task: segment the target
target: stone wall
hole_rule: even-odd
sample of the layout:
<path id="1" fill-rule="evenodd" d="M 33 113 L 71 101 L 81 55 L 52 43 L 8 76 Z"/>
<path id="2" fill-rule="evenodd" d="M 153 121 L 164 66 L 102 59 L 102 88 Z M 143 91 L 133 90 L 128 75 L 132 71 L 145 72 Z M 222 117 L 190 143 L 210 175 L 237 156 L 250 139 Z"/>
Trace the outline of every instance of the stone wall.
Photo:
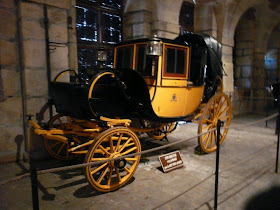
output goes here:
<path id="1" fill-rule="evenodd" d="M 19 65 L 17 30 L 17 20 L 16 16 L 17 12 L 14 1 L 7 1 L 1 0 L 0 3 L 0 117 L 0 131 L 1 135 L 0 142 L 0 160 L 4 157 L 8 161 L 16 158 L 17 151 L 23 150 L 17 147 L 17 141 L 20 145 L 23 141 L 24 136 L 22 114 L 22 103 L 21 80 L 21 75 Z"/>
<path id="2" fill-rule="evenodd" d="M 46 0 L 13 1 L 11 0 L 0 0 L 0 77 L 1 81 L 0 88 L 0 130 L 1 134 L 0 143 L 0 161 L 5 161 L 14 160 L 17 158 L 23 158 L 25 146 L 29 146 L 32 139 L 26 138 L 29 131 L 29 127 L 25 115 L 30 114 L 34 115 L 39 112 L 42 107 L 48 100 L 48 79 L 46 44 L 46 19 L 48 22 L 48 30 L 50 45 L 50 74 L 50 79 L 52 79 L 61 71 L 69 68 L 73 69 L 77 68 L 76 48 L 75 39 L 75 22 L 70 20 L 75 19 L 75 12 L 73 8 L 76 5 L 69 0 L 60 1 Z M 42 154 L 43 147 L 41 138 L 36 137 L 34 146 L 35 152 Z M 45 120 L 48 120 L 49 114 L 45 112 Z"/>

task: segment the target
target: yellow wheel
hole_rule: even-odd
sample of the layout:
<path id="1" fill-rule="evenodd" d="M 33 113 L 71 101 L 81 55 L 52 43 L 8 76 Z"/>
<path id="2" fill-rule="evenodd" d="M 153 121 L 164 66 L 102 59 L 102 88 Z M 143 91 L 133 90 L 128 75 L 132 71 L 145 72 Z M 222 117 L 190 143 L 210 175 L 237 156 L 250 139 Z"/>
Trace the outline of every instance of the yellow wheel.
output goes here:
<path id="1" fill-rule="evenodd" d="M 152 131 L 148 132 L 146 132 L 148 136 L 156 140 L 161 140 L 171 133 L 176 127 L 176 122 L 161 125 L 160 123 L 155 123 L 145 122 L 145 126 L 148 128 L 156 128 Z"/>
<path id="2" fill-rule="evenodd" d="M 113 127 L 103 132 L 95 139 L 88 152 L 85 158 L 85 162 L 88 163 L 96 161 L 107 160 L 113 158 L 121 157 L 125 155 L 136 153 L 141 151 L 141 147 L 140 142 L 138 138 L 134 132 L 125 127 Z M 114 161 L 107 162 L 100 165 L 87 166 L 85 170 L 85 174 L 87 179 L 92 186 L 97 190 L 103 192 L 109 192 L 118 189 L 127 183 L 134 173 L 137 167 L 140 160 L 140 155 L 133 155 L 135 156 Z"/>
<path id="3" fill-rule="evenodd" d="M 198 134 L 217 128 L 217 124 L 218 120 L 221 120 L 224 124 L 224 125 L 221 129 L 220 143 L 221 145 L 226 136 L 228 131 L 228 127 L 230 124 L 232 116 L 232 108 L 231 103 L 229 98 L 226 94 L 222 93 L 221 93 L 214 95 L 208 102 L 204 108 L 204 110 L 200 118 L 199 123 L 198 130 Z M 217 130 L 214 130 L 209 132 L 198 137 L 198 142 L 201 149 L 206 153 L 210 153 L 215 151 L 216 149 Z"/>
<path id="4" fill-rule="evenodd" d="M 57 159 L 62 160 L 69 160 L 73 158 L 73 155 L 68 152 L 69 146 L 68 144 L 62 142 L 57 140 L 49 139 L 46 137 L 44 137 L 44 144 L 46 149 L 51 156 Z M 56 115 L 48 122 L 49 128 L 50 129 L 54 128 L 64 130 L 67 128 L 67 124 L 70 122 L 68 121 L 72 118 L 59 114 L 57 115 Z"/>

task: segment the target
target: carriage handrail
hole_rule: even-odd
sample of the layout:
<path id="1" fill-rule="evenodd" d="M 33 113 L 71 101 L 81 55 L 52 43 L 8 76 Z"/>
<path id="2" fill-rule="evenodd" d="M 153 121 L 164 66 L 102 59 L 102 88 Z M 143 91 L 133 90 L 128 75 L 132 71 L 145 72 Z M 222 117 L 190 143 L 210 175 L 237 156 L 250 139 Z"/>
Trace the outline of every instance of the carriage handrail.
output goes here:
<path id="1" fill-rule="evenodd" d="M 100 78 L 106 75 L 111 75 L 111 77 L 115 77 L 115 74 L 114 73 L 109 71 L 104 71 L 106 72 L 101 72 L 95 77 L 90 86 L 88 94 L 88 101 L 89 107 L 91 111 L 95 117 L 98 117 L 98 115 L 93 109 L 91 106 L 90 100 L 92 97 L 92 92 L 95 85 Z"/>

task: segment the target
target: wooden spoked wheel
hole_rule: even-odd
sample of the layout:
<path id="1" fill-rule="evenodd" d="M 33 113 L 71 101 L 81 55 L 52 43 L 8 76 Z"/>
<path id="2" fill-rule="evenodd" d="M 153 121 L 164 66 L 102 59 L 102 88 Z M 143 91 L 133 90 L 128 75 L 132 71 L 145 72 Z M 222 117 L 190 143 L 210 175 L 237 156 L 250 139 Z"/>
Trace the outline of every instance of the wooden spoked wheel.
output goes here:
<path id="1" fill-rule="evenodd" d="M 211 131 L 198 137 L 198 142 L 201 149 L 206 153 L 210 153 L 215 151 L 217 146 L 217 130 L 212 130 L 218 127 L 217 126 L 218 120 L 222 121 L 224 124 L 220 131 L 221 131 L 220 138 L 220 145 L 223 142 L 227 134 L 229 125 L 230 125 L 231 120 L 232 116 L 232 108 L 231 103 L 229 98 L 226 94 L 222 93 L 221 93 L 214 95 L 208 102 L 205 106 L 199 122 L 198 130 L 198 134 L 209 131 Z"/>
<path id="2" fill-rule="evenodd" d="M 161 126 L 159 123 L 155 124 L 150 123 L 146 123 L 146 127 L 155 127 L 155 129 L 153 131 L 147 132 L 147 135 L 152 138 L 156 140 L 161 140 L 171 133 L 175 128 L 176 126 L 176 122 L 172 123 L 171 123 L 164 125 Z"/>
<path id="3" fill-rule="evenodd" d="M 103 132 L 95 139 L 88 152 L 85 158 L 85 162 L 88 163 L 96 161 L 101 161 L 124 156 L 125 155 L 136 153 L 141 151 L 141 147 L 140 142 L 138 138 L 134 132 L 125 127 L 113 127 Z M 87 179 L 92 186 L 97 190 L 103 192 L 109 192 L 117 189 L 121 187 L 126 184 L 133 175 L 137 167 L 140 160 L 140 155 L 135 155 L 135 156 L 107 162 L 97 165 L 87 166 L 85 169 L 85 174 Z"/>
<path id="4" fill-rule="evenodd" d="M 69 144 L 56 140 L 50 139 L 45 136 L 44 139 L 44 144 L 46 149 L 51 156 L 57 159 L 62 160 L 69 160 L 73 158 L 73 154 L 72 156 L 68 151 L 69 147 Z M 71 118 L 60 114 L 56 114 L 48 123 L 49 127 L 49 129 L 53 129 L 54 128 L 63 130 L 67 128 L 67 124 Z"/>

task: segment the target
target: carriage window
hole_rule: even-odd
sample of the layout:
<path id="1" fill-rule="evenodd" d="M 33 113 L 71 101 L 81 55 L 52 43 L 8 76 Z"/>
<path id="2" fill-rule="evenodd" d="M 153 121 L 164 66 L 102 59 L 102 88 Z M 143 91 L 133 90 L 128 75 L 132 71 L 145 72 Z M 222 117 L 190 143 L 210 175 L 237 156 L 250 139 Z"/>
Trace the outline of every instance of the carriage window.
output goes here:
<path id="1" fill-rule="evenodd" d="M 132 63 L 133 47 L 131 46 L 127 46 L 129 47 L 121 47 L 117 49 L 116 66 L 116 68 L 120 68 L 118 69 L 125 68 L 132 68 Z"/>
<path id="2" fill-rule="evenodd" d="M 153 60 L 151 56 L 147 56 L 145 52 L 145 46 L 147 45 L 139 45 L 141 46 L 137 46 L 137 54 L 136 59 L 137 57 L 136 66 L 137 64 L 136 70 L 143 76 L 155 76 L 155 69 L 157 69 L 157 62 Z"/>
<path id="3" fill-rule="evenodd" d="M 187 64 L 186 61 L 188 53 L 188 49 L 186 48 L 179 48 L 171 47 L 167 46 L 165 52 L 165 68 L 164 75 L 162 76 L 175 77 L 186 77 Z"/>

